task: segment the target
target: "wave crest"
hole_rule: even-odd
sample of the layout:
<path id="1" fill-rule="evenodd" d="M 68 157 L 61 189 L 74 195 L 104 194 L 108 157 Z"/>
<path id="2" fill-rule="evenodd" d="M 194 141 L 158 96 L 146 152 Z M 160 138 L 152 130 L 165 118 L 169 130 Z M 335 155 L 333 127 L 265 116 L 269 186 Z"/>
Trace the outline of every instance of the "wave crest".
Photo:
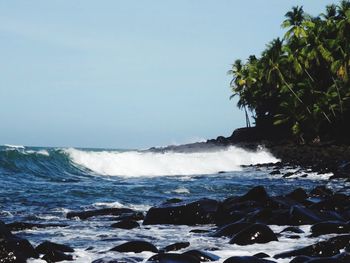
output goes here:
<path id="1" fill-rule="evenodd" d="M 76 165 L 82 166 L 98 174 L 104 175 L 132 177 L 133 176 L 159 176 L 190 175 L 213 174 L 220 172 L 227 172 L 241 170 L 241 165 L 245 165 L 276 162 L 280 161 L 265 149 L 260 149 L 256 151 L 250 151 L 234 146 L 213 151 L 191 152 L 187 153 L 181 152 L 172 152 L 128 151 L 124 152 L 116 151 L 85 151 L 71 148 L 64 151 Z"/>

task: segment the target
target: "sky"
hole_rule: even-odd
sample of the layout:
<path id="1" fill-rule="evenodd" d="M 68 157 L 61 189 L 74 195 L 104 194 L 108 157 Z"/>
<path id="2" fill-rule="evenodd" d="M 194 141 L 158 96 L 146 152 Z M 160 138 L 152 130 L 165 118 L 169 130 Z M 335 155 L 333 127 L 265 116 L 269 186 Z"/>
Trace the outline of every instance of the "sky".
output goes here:
<path id="1" fill-rule="evenodd" d="M 231 94 L 229 86 L 230 78 L 227 73 L 235 59 L 245 59 L 252 54 L 260 54 L 267 43 L 284 32 L 280 27 L 284 15 L 292 6 L 303 5 L 305 11 L 313 15 L 320 14 L 331 1 L 317 0 L 244 0 L 155 0 L 149 1 L 123 0 L 49 0 L 0 0 L 0 144 L 11 144 L 33 146 L 117 148 L 143 148 L 185 143 L 230 135 L 234 129 L 245 125 L 244 115 L 229 98 Z"/>

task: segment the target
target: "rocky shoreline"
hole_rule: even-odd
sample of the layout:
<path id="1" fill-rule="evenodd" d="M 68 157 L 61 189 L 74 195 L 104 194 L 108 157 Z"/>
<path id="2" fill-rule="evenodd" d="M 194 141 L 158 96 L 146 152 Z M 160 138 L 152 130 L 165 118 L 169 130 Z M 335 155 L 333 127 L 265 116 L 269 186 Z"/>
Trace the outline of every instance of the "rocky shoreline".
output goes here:
<path id="1" fill-rule="evenodd" d="M 310 169 L 319 173 L 333 173 L 332 179 L 342 178 L 350 180 L 350 144 L 347 140 L 335 141 L 317 142 L 306 144 L 302 144 L 290 139 L 285 139 L 283 136 L 283 132 L 277 131 L 264 131 L 254 128 L 241 128 L 235 130 L 231 136 L 227 137 L 220 136 L 215 139 L 209 140 L 204 144 L 222 146 L 235 145 L 246 149 L 255 150 L 262 146 L 270 151 L 275 157 L 280 159 L 284 165 L 300 166 L 306 169 Z"/>
<path id="2" fill-rule="evenodd" d="M 272 196 L 267 193 L 264 187 L 257 186 L 240 196 L 232 196 L 221 201 L 206 198 L 191 202 L 178 199 L 170 199 L 159 205 L 151 208 L 144 214 L 142 212 L 124 208 L 113 208 L 71 212 L 67 213 L 66 217 L 71 220 L 88 220 L 98 217 L 113 216 L 115 223 L 110 226 L 111 230 L 117 228 L 127 230 L 138 228 L 142 225 L 151 227 L 155 225 L 166 225 L 170 228 L 176 225 L 194 226 L 191 231 L 216 238 L 227 238 L 229 244 L 241 246 L 274 242 L 273 246 L 278 246 L 279 239 L 300 239 L 300 234 L 305 232 L 298 226 L 311 225 L 311 237 L 317 237 L 321 240 L 311 245 L 301 246 L 293 250 L 268 255 L 265 251 L 258 251 L 252 256 L 237 256 L 222 258 L 215 254 L 216 248 L 212 248 L 210 252 L 191 248 L 191 244 L 186 239 L 159 249 L 148 240 L 131 240 L 108 249 L 109 252 L 120 253 L 140 253 L 146 251 L 154 253 L 146 262 L 179 263 L 195 263 L 220 260 L 226 263 L 272 263 L 279 259 L 290 259 L 290 263 L 343 262 L 350 262 L 350 195 L 334 192 L 324 186 L 319 186 L 308 192 L 299 187 L 286 195 Z M 45 241 L 34 248 L 29 241 L 14 234 L 10 231 L 49 227 L 65 227 L 65 225 L 38 225 L 19 222 L 6 224 L 0 221 L 0 262 L 25 262 L 30 258 L 40 258 L 48 262 L 70 261 L 74 259 L 74 249 L 66 244 L 61 244 Z M 101 257 L 92 263 L 139 262 L 128 254 L 122 260 L 108 257 Z M 281 232 L 274 232 L 270 225 L 285 226 Z M 196 228 L 202 225 L 212 225 L 208 231 L 201 231 Z"/>

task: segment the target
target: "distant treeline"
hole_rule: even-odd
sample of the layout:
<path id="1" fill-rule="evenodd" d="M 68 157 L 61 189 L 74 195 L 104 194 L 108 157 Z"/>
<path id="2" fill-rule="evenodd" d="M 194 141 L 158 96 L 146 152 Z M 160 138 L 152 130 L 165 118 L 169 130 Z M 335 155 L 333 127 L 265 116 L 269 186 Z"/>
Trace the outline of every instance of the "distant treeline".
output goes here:
<path id="1" fill-rule="evenodd" d="M 257 128 L 270 129 L 278 129 L 302 141 L 317 141 L 325 139 L 333 139 L 339 136 L 350 136 L 350 80 L 350 1 L 342 1 L 337 5 L 328 5 L 323 13 L 316 17 L 312 17 L 304 12 L 303 7 L 294 7 L 284 15 L 286 19 L 281 26 L 287 30 L 283 39 L 277 38 L 270 42 L 259 58 L 253 55 L 244 62 L 236 60 L 228 73 L 233 76 L 231 84 L 233 94 L 231 98 L 238 94 L 239 98 L 237 106 L 244 109 L 246 114 L 247 126 L 251 126 L 248 115 L 251 113 Z"/>

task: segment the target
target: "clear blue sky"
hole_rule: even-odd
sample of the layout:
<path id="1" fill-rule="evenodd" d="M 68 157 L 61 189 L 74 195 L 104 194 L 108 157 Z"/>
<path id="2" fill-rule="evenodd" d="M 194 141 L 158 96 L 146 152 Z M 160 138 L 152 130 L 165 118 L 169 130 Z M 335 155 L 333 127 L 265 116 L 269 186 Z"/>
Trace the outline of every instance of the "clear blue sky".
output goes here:
<path id="1" fill-rule="evenodd" d="M 103 147 L 114 148 L 142 148 L 157 145 L 188 142 L 203 138 L 213 138 L 219 135 L 229 136 L 236 127 L 244 126 L 244 114 L 235 107 L 235 102 L 230 100 L 229 78 L 226 74 L 234 60 L 238 58 L 244 59 L 251 54 L 259 54 L 267 42 L 283 34 L 280 25 L 286 12 L 294 5 L 303 5 L 306 11 L 315 15 L 323 11 L 325 5 L 333 1 L 315 0 L 302 1 L 282 0 L 248 0 L 244 1 L 222 0 L 162 0 L 142 1 L 126 0 L 122 1 L 54 0 L 8 1 L 2 0 L 0 7 L 0 143 L 45 146 Z"/>

